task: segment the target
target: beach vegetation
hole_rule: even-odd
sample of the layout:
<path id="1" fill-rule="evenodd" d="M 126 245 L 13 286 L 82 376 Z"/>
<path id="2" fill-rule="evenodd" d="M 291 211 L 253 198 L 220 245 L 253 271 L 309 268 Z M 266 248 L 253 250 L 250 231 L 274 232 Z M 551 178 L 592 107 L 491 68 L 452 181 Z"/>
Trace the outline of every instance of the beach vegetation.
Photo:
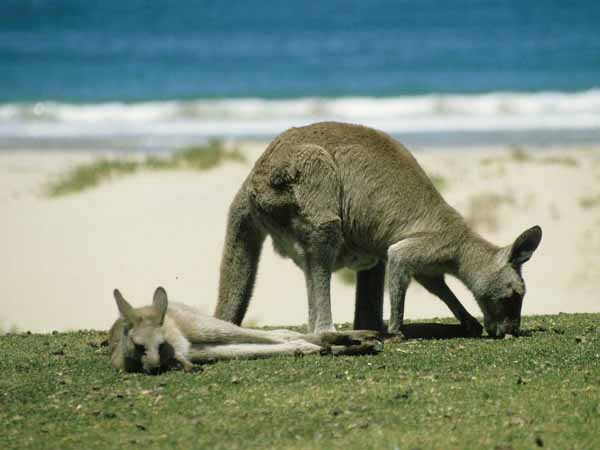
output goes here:
<path id="1" fill-rule="evenodd" d="M 488 166 L 497 163 L 501 162 L 499 158 L 491 156 L 485 156 L 479 160 L 479 164 L 482 166 Z"/>
<path id="2" fill-rule="evenodd" d="M 514 145 L 509 148 L 508 159 L 518 163 L 533 163 L 549 165 L 557 165 L 569 167 L 579 167 L 579 161 L 574 156 L 570 155 L 549 153 L 544 156 L 536 156 L 519 146 Z M 502 159 L 494 156 L 488 156 L 480 159 L 480 164 L 483 166 L 489 165 L 493 163 L 498 163 L 502 162 Z"/>
<path id="3" fill-rule="evenodd" d="M 512 160 L 516 162 L 521 163 L 531 162 L 533 158 L 532 158 L 531 154 L 524 149 L 516 145 L 510 147 L 509 155 Z"/>
<path id="4" fill-rule="evenodd" d="M 578 167 L 579 163 L 577 159 L 571 156 L 565 155 L 550 155 L 540 159 L 540 162 L 550 165 L 560 165 L 570 167 Z"/>
<path id="5" fill-rule="evenodd" d="M 116 176 L 133 173 L 138 170 L 139 166 L 138 162 L 131 160 L 102 158 L 92 162 L 73 167 L 67 173 L 48 185 L 48 194 L 53 197 L 71 194 L 85 190 L 96 186 L 101 182 L 112 178 Z"/>
<path id="6" fill-rule="evenodd" d="M 156 376 L 119 373 L 111 367 L 105 332 L 83 331 L 54 334 L 15 334 L 0 336 L 2 352 L 2 376 L 0 380 L 0 446 L 3 450 L 141 448 L 148 450 L 165 448 L 256 449 L 353 449 L 436 448 L 453 449 L 476 448 L 600 448 L 600 436 L 597 432 L 600 415 L 600 358 L 600 314 L 562 314 L 551 316 L 525 316 L 522 322 L 522 337 L 501 339 L 453 337 L 449 330 L 459 327 L 452 320 L 407 323 L 408 341 L 386 341 L 383 353 L 370 356 L 308 356 L 222 362 L 207 365 L 193 374 L 173 370 Z"/>
<path id="7" fill-rule="evenodd" d="M 516 200 L 513 194 L 509 192 L 502 194 L 494 192 L 482 192 L 471 197 L 466 215 L 467 224 L 478 230 L 485 229 L 489 231 L 496 231 L 499 227 L 500 222 L 499 213 L 500 207 L 514 205 Z"/>
<path id="8" fill-rule="evenodd" d="M 579 200 L 579 204 L 581 208 L 586 209 L 594 208 L 600 206 L 600 194 L 596 194 L 598 195 L 593 195 L 584 197 Z"/>
<path id="9" fill-rule="evenodd" d="M 175 163 L 176 167 L 199 170 L 206 170 L 214 168 L 226 161 L 245 162 L 244 156 L 236 149 L 228 149 L 223 145 L 221 141 L 215 140 L 210 140 L 207 145 L 188 147 L 175 152 L 171 158 Z"/>
<path id="10" fill-rule="evenodd" d="M 201 171 L 213 169 L 226 161 L 245 162 L 245 157 L 239 150 L 226 148 L 221 141 L 211 140 L 207 144 L 182 148 L 166 155 L 148 155 L 143 158 L 101 158 L 91 162 L 73 167 L 64 174 L 48 184 L 46 191 L 49 196 L 54 197 L 77 193 L 94 187 L 106 181 L 142 170 L 197 170 Z"/>

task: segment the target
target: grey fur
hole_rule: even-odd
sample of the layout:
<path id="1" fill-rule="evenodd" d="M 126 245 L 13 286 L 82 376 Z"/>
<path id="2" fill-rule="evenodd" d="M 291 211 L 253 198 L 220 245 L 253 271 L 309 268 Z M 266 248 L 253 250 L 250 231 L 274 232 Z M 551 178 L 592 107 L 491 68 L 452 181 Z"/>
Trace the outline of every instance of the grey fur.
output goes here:
<path id="1" fill-rule="evenodd" d="M 289 129 L 274 139 L 257 162 L 231 205 L 220 273 L 219 297 L 215 317 L 240 324 L 244 316 L 252 293 L 262 244 L 267 233 L 272 237 L 275 249 L 280 255 L 292 258 L 305 274 L 309 307 L 308 329 L 316 333 L 333 330 L 330 303 L 330 278 L 332 272 L 342 267 L 348 267 L 358 271 L 355 319 L 355 327 L 383 331 L 382 306 L 384 274 L 387 265 L 391 302 L 390 333 L 402 333 L 405 291 L 413 277 L 446 303 L 452 312 L 473 335 L 481 335 L 482 327 L 464 308 L 445 283 L 444 274 L 450 274 L 460 279 L 473 293 L 482 310 L 487 331 L 495 336 L 518 332 L 521 304 L 525 289 L 520 268 L 536 249 L 541 239 L 541 228 L 536 226 L 526 231 L 510 246 L 503 248 L 491 244 L 469 228 L 462 216 L 447 204 L 409 151 L 385 133 L 363 126 L 330 122 Z"/>

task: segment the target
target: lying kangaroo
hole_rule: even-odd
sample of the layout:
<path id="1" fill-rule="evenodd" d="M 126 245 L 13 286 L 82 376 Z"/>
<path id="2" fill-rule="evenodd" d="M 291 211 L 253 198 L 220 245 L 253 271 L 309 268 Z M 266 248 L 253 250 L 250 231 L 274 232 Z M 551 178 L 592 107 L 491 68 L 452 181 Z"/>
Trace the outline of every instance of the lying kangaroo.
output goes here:
<path id="1" fill-rule="evenodd" d="M 113 293 L 121 316 L 112 326 L 109 335 L 112 367 L 123 371 L 153 373 L 170 368 L 178 364 L 186 371 L 192 371 L 193 364 L 226 359 L 244 359 L 282 355 L 332 353 L 336 355 L 378 353 L 383 347 L 376 339 L 376 333 L 369 331 L 355 331 L 306 335 L 289 330 L 262 331 L 242 328 L 230 323 L 202 314 L 194 308 L 178 303 L 169 303 L 166 291 L 161 286 L 154 292 L 153 305 L 134 309 L 116 289 Z"/>
<path id="2" fill-rule="evenodd" d="M 389 333 L 401 333 L 406 289 L 413 278 L 442 300 L 471 335 L 480 335 L 483 327 L 466 310 L 445 283 L 444 276 L 449 273 L 461 280 L 472 292 L 483 313 L 485 328 L 490 335 L 498 337 L 519 331 L 521 309 L 525 286 L 521 273 L 521 265 L 529 259 L 540 243 L 542 232 L 539 225 L 526 230 L 508 247 L 498 247 L 485 240 L 470 228 L 458 212 L 447 204 L 409 151 L 385 133 L 366 127 L 342 123 L 326 122 L 288 130 L 276 137 L 256 163 L 231 205 L 220 272 L 219 296 L 215 317 L 239 324 L 245 315 L 252 292 L 263 242 L 267 234 L 271 236 L 276 252 L 291 258 L 304 271 L 308 295 L 308 330 L 317 333 L 334 329 L 330 304 L 330 280 L 332 272 L 344 266 L 358 271 L 354 328 L 383 331 L 383 285 L 387 265 L 391 303 Z"/>

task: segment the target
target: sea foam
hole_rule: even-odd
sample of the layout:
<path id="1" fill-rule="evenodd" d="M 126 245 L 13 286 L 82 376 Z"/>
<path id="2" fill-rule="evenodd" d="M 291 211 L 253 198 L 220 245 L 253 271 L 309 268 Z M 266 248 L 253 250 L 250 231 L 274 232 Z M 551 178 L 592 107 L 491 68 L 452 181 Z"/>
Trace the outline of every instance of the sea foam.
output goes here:
<path id="1" fill-rule="evenodd" d="M 189 136 L 200 137 L 235 137 L 272 136 L 291 126 L 298 126 L 317 121 L 336 120 L 365 124 L 391 133 L 464 132 L 561 129 L 571 130 L 600 128 L 600 88 L 581 92 L 493 93 L 468 95 L 436 94 L 416 96 L 271 99 L 248 98 L 124 103 L 75 104 L 51 102 L 0 104 L 0 138 L 15 140 L 22 138 L 61 138 L 92 137 L 96 138 Z"/>

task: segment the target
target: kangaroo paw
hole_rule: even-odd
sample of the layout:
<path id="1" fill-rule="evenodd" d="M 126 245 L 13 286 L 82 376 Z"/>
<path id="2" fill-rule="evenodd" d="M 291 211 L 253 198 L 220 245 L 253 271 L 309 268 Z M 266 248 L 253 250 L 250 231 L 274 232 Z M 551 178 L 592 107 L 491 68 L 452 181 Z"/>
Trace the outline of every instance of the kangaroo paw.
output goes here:
<path id="1" fill-rule="evenodd" d="M 331 346 L 331 352 L 334 356 L 355 355 L 372 355 L 377 354 L 383 351 L 383 341 L 373 340 L 363 342 L 357 345 L 343 346 Z"/>
<path id="2" fill-rule="evenodd" d="M 189 373 L 193 372 L 194 371 L 194 367 L 192 363 L 184 356 L 180 354 L 175 354 L 175 358 L 183 368 L 184 372 Z"/>
<path id="3" fill-rule="evenodd" d="M 340 346 L 347 346 L 360 344 L 360 341 L 353 338 L 350 334 L 342 332 L 325 332 L 318 335 L 319 344 L 325 346 L 331 346 L 335 345 Z"/>

